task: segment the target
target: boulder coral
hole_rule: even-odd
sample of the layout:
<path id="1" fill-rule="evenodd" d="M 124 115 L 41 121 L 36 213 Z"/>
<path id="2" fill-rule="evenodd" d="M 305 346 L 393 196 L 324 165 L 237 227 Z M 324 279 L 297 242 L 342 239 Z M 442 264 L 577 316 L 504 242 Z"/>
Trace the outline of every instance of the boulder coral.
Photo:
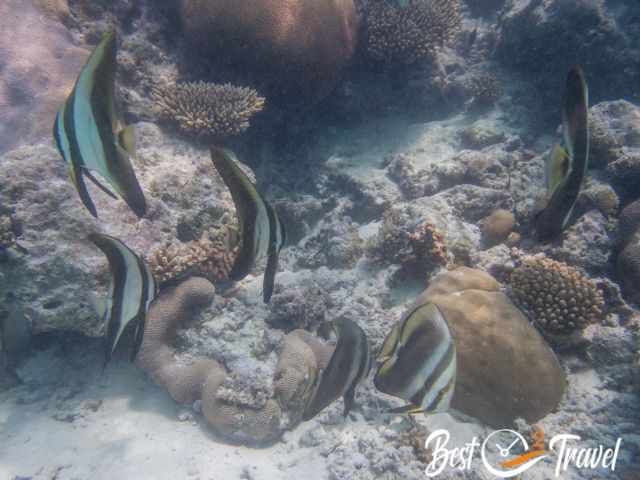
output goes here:
<path id="1" fill-rule="evenodd" d="M 500 284 L 487 273 L 469 268 L 461 268 L 437 276 L 417 301 L 435 303 L 449 324 L 456 344 L 458 369 L 452 405 L 453 409 L 476 418 L 495 428 L 506 428 L 512 426 L 515 420 L 521 417 L 534 423 L 558 407 L 566 386 L 565 375 L 554 354 L 541 336 L 529 323 L 526 318 L 500 289 Z"/>
<path id="2" fill-rule="evenodd" d="M 497 209 L 482 221 L 482 233 L 484 243 L 489 247 L 494 246 L 506 240 L 515 226 L 515 217 L 512 212 L 504 209 Z"/>
<path id="3" fill-rule="evenodd" d="M 515 300 L 529 313 L 532 320 L 543 332 L 554 335 L 565 335 L 580 331 L 590 324 L 601 321 L 603 316 L 604 302 L 602 293 L 591 279 L 574 268 L 561 262 L 542 257 L 530 256 L 523 258 L 520 265 L 514 269 L 509 280 Z"/>
<path id="4" fill-rule="evenodd" d="M 259 72 L 263 80 L 268 72 L 275 86 L 274 91 L 285 91 L 289 101 L 300 101 L 299 96 L 321 98 L 335 86 L 344 68 L 350 61 L 355 50 L 357 35 L 356 10 L 352 0 L 260 0 L 252 2 L 241 2 L 234 0 L 180 0 L 179 7 L 183 28 L 187 37 L 202 48 L 205 54 L 218 57 L 232 58 L 234 65 L 242 66 L 245 72 Z"/>
<path id="5" fill-rule="evenodd" d="M 228 137 L 237 135 L 249 128 L 249 120 L 264 108 L 265 98 L 260 96 L 254 88 L 240 87 L 229 84 L 214 84 L 200 81 L 189 83 L 173 84 L 161 87 L 157 87 L 152 90 L 152 95 L 162 116 L 176 123 L 183 132 L 189 135 L 220 141 Z"/>

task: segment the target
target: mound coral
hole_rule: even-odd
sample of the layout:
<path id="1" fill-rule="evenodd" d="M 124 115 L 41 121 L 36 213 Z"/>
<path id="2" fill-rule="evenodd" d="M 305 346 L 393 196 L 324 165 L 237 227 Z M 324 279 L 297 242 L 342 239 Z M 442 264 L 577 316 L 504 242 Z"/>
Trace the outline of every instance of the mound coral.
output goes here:
<path id="1" fill-rule="evenodd" d="M 200 137 L 204 137 L 219 140 L 242 133 L 249 127 L 249 122 L 252 117 L 263 109 L 265 101 L 254 89 L 230 85 L 201 82 L 174 84 L 167 86 L 154 88 L 151 93 L 161 114 L 165 117 L 175 122 L 183 132 Z"/>
<path id="2" fill-rule="evenodd" d="M 180 0 L 179 5 L 181 18 L 185 34 L 194 42 L 199 45 L 203 53 L 217 58 L 230 59 L 245 73 L 258 73 L 262 81 L 273 84 L 273 90 L 284 94 L 289 101 L 299 101 L 310 96 L 320 99 L 334 87 L 343 69 L 350 61 L 355 49 L 357 34 L 356 10 L 352 0 L 259 0 L 251 2 L 241 2 L 234 0 Z"/>
<path id="3" fill-rule="evenodd" d="M 148 262 L 157 281 L 162 284 L 175 279 L 191 275 L 205 277 L 214 284 L 227 279 L 233 263 L 237 249 L 228 227 L 223 229 L 213 230 L 204 233 L 200 239 L 182 244 L 168 244 L 152 252 L 148 257 Z"/>
<path id="4" fill-rule="evenodd" d="M 535 422 L 557 408 L 566 386 L 565 375 L 554 354 L 539 333 L 530 324 L 521 312 L 500 289 L 500 284 L 487 273 L 467 268 L 461 268 L 437 276 L 417 301 L 421 303 L 430 302 L 436 304 L 449 324 L 456 344 L 457 354 L 457 376 L 452 405 L 454 409 L 476 418 L 491 426 L 498 428 L 510 428 L 520 416 L 530 422 Z M 531 375 L 533 364 L 536 375 Z"/>
<path id="5" fill-rule="evenodd" d="M 383 0 L 376 0 L 370 4 L 367 17 L 367 30 L 368 34 L 367 47 L 369 55 L 376 61 L 392 64 L 404 64 L 409 65 L 421 60 L 431 58 L 440 47 L 452 41 L 459 32 L 461 27 L 460 0 L 409 0 L 402 5 L 398 2 L 391 2 Z"/>
<path id="6" fill-rule="evenodd" d="M 593 281 L 569 265 L 543 257 L 524 257 L 521 263 L 511 274 L 510 283 L 513 294 L 517 302 L 529 313 L 530 317 L 539 328 L 546 333 L 565 335 L 578 331 L 590 324 L 599 321 L 603 314 L 604 302 L 602 294 Z"/>
<path id="7" fill-rule="evenodd" d="M 481 228 L 484 242 L 489 247 L 496 245 L 506 240 L 513 229 L 515 225 L 515 217 L 512 212 L 504 209 L 498 209 L 493 212 L 483 220 Z"/>
<path id="8" fill-rule="evenodd" d="M 407 228 L 402 225 L 402 220 L 396 211 L 389 209 L 384 212 L 382 225 L 379 230 L 377 235 L 371 239 L 367 246 L 366 256 L 375 262 L 384 263 L 398 263 L 404 268 L 414 269 L 423 273 L 432 271 L 439 266 L 445 266 L 449 261 L 443 234 L 430 222 L 424 222 L 418 225 Z"/>

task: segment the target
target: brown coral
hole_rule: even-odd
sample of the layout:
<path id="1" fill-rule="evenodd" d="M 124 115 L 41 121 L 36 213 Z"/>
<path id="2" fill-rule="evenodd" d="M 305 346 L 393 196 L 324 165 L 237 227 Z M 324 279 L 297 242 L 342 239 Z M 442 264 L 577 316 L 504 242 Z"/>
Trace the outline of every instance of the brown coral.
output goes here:
<path id="1" fill-rule="evenodd" d="M 432 57 L 440 47 L 452 41 L 459 32 L 461 27 L 460 0 L 409 0 L 403 5 L 383 0 L 377 0 L 370 5 L 367 17 L 368 42 L 367 46 L 369 55 L 375 60 L 387 63 L 400 64 L 412 64 L 418 61 Z"/>
<path id="2" fill-rule="evenodd" d="M 154 88 L 152 94 L 161 114 L 165 117 L 173 121 L 187 134 L 219 140 L 242 133 L 249 127 L 249 122 L 252 117 L 263 109 L 265 101 L 254 89 L 230 85 L 201 82 L 174 84 L 167 86 Z"/>
<path id="3" fill-rule="evenodd" d="M 186 359 L 176 359 L 174 349 L 171 345 L 179 325 L 187 320 L 197 308 L 200 308 L 211 302 L 215 291 L 213 285 L 205 279 L 194 277 L 165 292 L 152 304 L 147 316 L 142 344 L 135 363 L 151 376 L 153 380 L 167 389 L 172 397 L 179 403 L 190 404 L 201 398 L 203 385 L 208 376 L 212 375 L 224 378 L 225 370 L 215 360 L 206 358 Z"/>
<path id="4" fill-rule="evenodd" d="M 326 95 L 336 84 L 344 67 L 350 62 L 355 49 L 357 34 L 356 12 L 353 0 L 259 0 L 248 2 L 233 0 L 180 0 L 180 13 L 184 30 L 189 38 L 201 46 L 203 53 L 220 58 L 231 58 L 244 74 L 251 73 L 259 75 L 260 80 L 270 83 L 274 91 L 285 94 L 289 100 L 301 100 L 310 96 L 319 99 Z"/>
<path id="5" fill-rule="evenodd" d="M 515 226 L 515 217 L 512 212 L 504 209 L 497 209 L 482 221 L 482 229 L 481 227 L 484 242 L 487 246 L 491 247 L 505 241 Z"/>
<path id="6" fill-rule="evenodd" d="M 214 284 L 227 279 L 233 264 L 236 252 L 236 246 L 232 239 L 230 227 L 205 232 L 200 239 L 182 244 L 172 244 L 166 245 L 152 252 L 148 257 L 148 262 L 157 280 L 160 284 L 176 279 L 192 275 L 206 278 Z"/>
<path id="7" fill-rule="evenodd" d="M 408 228 L 403 227 L 402 222 L 397 211 L 390 209 L 384 212 L 382 225 L 378 233 L 368 244 L 366 254 L 369 259 L 383 264 L 398 263 L 404 268 L 415 269 L 423 274 L 448 263 L 448 254 L 443 234 L 431 222 L 424 222 L 416 226 Z"/>
<path id="8" fill-rule="evenodd" d="M 510 279 L 511 289 L 516 300 L 523 308 L 527 310 L 535 324 L 545 332 L 552 334 L 570 334 L 582 329 L 591 323 L 596 322 L 602 317 L 603 313 L 604 302 L 602 294 L 593 281 L 569 265 L 543 257 L 524 257 L 521 263 L 512 273 Z"/>

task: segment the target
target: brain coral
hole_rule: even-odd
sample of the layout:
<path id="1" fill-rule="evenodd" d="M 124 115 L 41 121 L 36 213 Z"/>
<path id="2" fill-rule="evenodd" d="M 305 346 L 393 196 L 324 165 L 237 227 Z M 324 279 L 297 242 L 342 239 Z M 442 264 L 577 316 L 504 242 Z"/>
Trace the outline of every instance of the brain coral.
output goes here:
<path id="1" fill-rule="evenodd" d="M 484 272 L 463 267 L 437 276 L 416 302 L 433 302 L 441 310 L 450 327 L 455 340 L 457 352 L 457 376 L 452 405 L 454 409 L 478 419 L 496 428 L 509 428 L 517 418 L 523 417 L 530 422 L 535 422 L 557 408 L 566 386 L 565 375 L 554 354 L 542 337 L 504 293 L 500 292 L 500 284 L 492 277 Z M 535 364 L 535 376 L 530 374 Z"/>
<path id="2" fill-rule="evenodd" d="M 156 102 L 160 112 L 163 116 L 175 122 L 183 132 L 200 137 L 204 137 L 219 140 L 242 133 L 249 127 L 249 120 L 264 107 L 265 99 L 259 95 L 254 89 L 230 85 L 201 82 L 174 84 L 162 87 L 157 87 L 152 91 L 152 95 Z"/>
<path id="3" fill-rule="evenodd" d="M 367 47 L 369 55 L 375 60 L 388 63 L 403 64 L 411 64 L 423 59 L 432 57 L 438 48 L 450 42 L 460 31 L 461 25 L 460 4 L 459 0 L 409 0 L 403 5 L 399 2 L 391 2 L 384 0 L 376 0 L 370 4 L 367 16 Z"/>
<path id="4" fill-rule="evenodd" d="M 546 258 L 532 257 L 525 257 L 520 265 L 512 272 L 510 280 L 512 291 L 516 300 L 530 315 L 535 324 L 545 332 L 553 334 L 569 334 L 582 329 L 591 323 L 599 321 L 603 315 L 604 300 L 602 294 L 593 281 L 574 268 L 563 263 Z"/>
<path id="5" fill-rule="evenodd" d="M 270 77 L 275 85 L 274 91 L 286 91 L 289 98 L 294 101 L 300 95 L 320 98 L 334 87 L 343 69 L 350 61 L 355 49 L 357 31 L 355 6 L 352 0 L 259 0 L 248 2 L 233 0 L 180 0 L 180 14 L 185 33 L 193 41 L 202 46 L 204 53 L 233 60 L 233 64 L 242 67 L 243 71 L 259 73 L 262 80 L 266 79 L 266 73 L 271 73 Z"/>

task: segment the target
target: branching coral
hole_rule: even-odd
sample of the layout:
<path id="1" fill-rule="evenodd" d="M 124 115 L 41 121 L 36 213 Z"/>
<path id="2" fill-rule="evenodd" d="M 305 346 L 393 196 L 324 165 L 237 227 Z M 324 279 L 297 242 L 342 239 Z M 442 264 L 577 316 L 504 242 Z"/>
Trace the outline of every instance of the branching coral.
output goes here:
<path id="1" fill-rule="evenodd" d="M 374 261 L 382 263 L 398 263 L 404 267 L 414 268 L 423 273 L 433 270 L 438 266 L 445 266 L 448 262 L 448 255 L 443 235 L 433 224 L 427 222 L 408 228 L 403 225 L 398 212 L 390 209 L 384 212 L 382 225 L 377 235 L 369 242 L 366 253 L 368 258 Z"/>
<path id="2" fill-rule="evenodd" d="M 185 133 L 193 135 L 212 138 L 217 140 L 242 133 L 249 127 L 249 122 L 252 117 L 263 109 L 265 101 L 254 89 L 234 86 L 230 84 L 218 84 L 203 82 L 175 84 L 163 87 L 157 87 L 152 91 L 152 95 L 156 102 L 161 114 L 165 117 L 175 122 Z"/>
<path id="3" fill-rule="evenodd" d="M 412 64 L 418 61 L 432 57 L 440 47 L 452 41 L 459 32 L 461 27 L 460 0 L 408 0 L 405 5 L 383 0 L 378 0 L 370 4 L 367 19 L 368 41 L 368 53 L 375 60 L 387 63 Z"/>
<path id="4" fill-rule="evenodd" d="M 543 257 L 524 257 L 521 264 L 512 272 L 510 280 L 512 291 L 516 300 L 528 313 L 537 326 L 547 333 L 554 334 L 570 334 L 582 329 L 591 323 L 599 321 L 603 314 L 604 302 L 602 294 L 593 281 L 569 265 Z"/>
<path id="5" fill-rule="evenodd" d="M 204 233 L 200 239 L 182 244 L 172 244 L 166 245 L 152 252 L 148 258 L 148 262 L 158 282 L 163 283 L 179 278 L 191 275 L 204 277 L 214 283 L 227 279 L 237 250 L 233 241 L 230 228 L 226 227 L 218 230 L 212 230 Z"/>
<path id="6" fill-rule="evenodd" d="M 503 93 L 502 83 L 492 74 L 485 73 L 483 74 L 475 75 L 468 79 L 465 84 L 466 89 L 472 97 L 473 104 L 480 107 L 484 107 L 493 105 L 499 100 Z"/>

